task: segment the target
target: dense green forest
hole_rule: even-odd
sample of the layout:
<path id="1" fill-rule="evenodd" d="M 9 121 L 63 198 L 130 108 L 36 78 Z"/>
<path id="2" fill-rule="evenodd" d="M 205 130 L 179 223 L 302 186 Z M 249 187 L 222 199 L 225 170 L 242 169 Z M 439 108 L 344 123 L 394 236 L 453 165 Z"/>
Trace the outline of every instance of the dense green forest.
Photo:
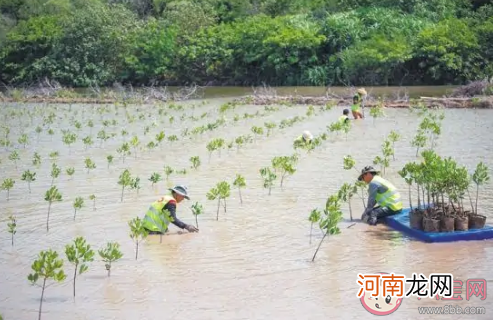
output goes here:
<path id="1" fill-rule="evenodd" d="M 116 82 L 140 85 L 416 85 L 462 84 L 474 79 L 484 79 L 493 75 L 493 1 L 489 0 L 186 0 L 182 1 L 162 0 L 0 0 L 0 81 L 7 85 L 30 85 L 46 78 L 71 87 L 106 86 Z"/>

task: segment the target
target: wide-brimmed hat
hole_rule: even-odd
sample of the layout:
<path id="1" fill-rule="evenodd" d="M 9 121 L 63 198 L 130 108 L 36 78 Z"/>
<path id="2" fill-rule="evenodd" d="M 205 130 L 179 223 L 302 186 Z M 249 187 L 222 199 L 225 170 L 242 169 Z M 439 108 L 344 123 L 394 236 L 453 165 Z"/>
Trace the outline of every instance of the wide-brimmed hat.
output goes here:
<path id="1" fill-rule="evenodd" d="M 313 139 L 313 135 L 308 131 L 304 131 L 302 135 L 302 137 L 306 140 L 311 140 Z"/>
<path id="2" fill-rule="evenodd" d="M 367 93 L 365 89 L 363 88 L 361 88 L 357 90 L 357 93 L 360 93 L 362 95 L 367 95 Z"/>
<path id="3" fill-rule="evenodd" d="M 361 181 L 364 174 L 368 173 L 379 174 L 380 172 L 375 169 L 371 166 L 367 166 L 363 169 L 362 169 L 361 173 L 358 178 L 359 181 Z"/>
<path id="4" fill-rule="evenodd" d="M 182 185 L 178 185 L 170 189 L 169 190 L 181 195 L 185 198 L 185 199 L 190 200 L 190 197 L 188 195 L 187 187 Z"/>

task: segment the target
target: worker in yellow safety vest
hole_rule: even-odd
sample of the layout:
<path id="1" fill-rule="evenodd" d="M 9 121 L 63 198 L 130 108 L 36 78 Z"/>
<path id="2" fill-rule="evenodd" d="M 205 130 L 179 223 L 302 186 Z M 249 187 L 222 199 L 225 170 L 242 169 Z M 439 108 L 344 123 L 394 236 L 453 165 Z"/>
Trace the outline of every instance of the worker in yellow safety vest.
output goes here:
<path id="1" fill-rule="evenodd" d="M 185 199 L 189 200 L 187 189 L 185 186 L 178 185 L 171 189 L 169 189 L 170 193 L 165 195 L 151 204 L 144 218 L 144 228 L 148 230 L 150 234 L 162 234 L 166 232 L 170 222 L 182 229 L 185 229 L 190 232 L 197 232 L 199 231 L 195 226 L 187 224 L 179 220 L 176 215 L 177 204 L 181 202 Z"/>
<path id="2" fill-rule="evenodd" d="M 400 213 L 403 208 L 401 197 L 395 186 L 393 184 L 379 176 L 379 172 L 370 166 L 366 166 L 362 171 L 358 179 L 359 181 L 363 181 L 369 185 L 368 192 L 369 194 L 367 207 L 362 216 L 362 220 L 366 222 L 370 225 L 376 225 L 378 220 L 384 217 Z"/>
<path id="3" fill-rule="evenodd" d="M 367 91 L 363 88 L 359 88 L 353 98 L 353 104 L 351 107 L 352 112 L 354 119 L 361 119 L 364 117 L 361 112 L 362 112 L 363 104 L 363 100 L 367 95 Z"/>
<path id="4" fill-rule="evenodd" d="M 293 141 L 293 145 L 294 149 L 296 149 L 300 147 L 310 145 L 312 142 L 314 138 L 312 134 L 308 131 L 304 131 L 301 136 L 300 136 Z"/>
<path id="5" fill-rule="evenodd" d="M 343 115 L 339 117 L 339 122 L 341 122 L 343 124 L 348 124 L 350 120 L 348 114 L 349 116 L 349 111 L 348 109 L 344 109 L 343 111 Z"/>

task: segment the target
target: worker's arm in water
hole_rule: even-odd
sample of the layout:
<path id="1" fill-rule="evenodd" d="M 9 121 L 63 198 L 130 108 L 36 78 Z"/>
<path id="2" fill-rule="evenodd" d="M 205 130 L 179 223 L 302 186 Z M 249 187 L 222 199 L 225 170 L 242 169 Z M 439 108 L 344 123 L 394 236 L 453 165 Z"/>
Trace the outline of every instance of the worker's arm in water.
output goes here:
<path id="1" fill-rule="evenodd" d="M 170 201 L 164 206 L 163 210 L 168 210 L 172 219 L 172 223 L 178 227 L 182 229 L 185 229 L 190 232 L 199 231 L 194 226 L 190 225 L 188 225 L 180 220 L 176 217 L 176 204 L 174 201 Z"/>
<path id="2" fill-rule="evenodd" d="M 388 190 L 387 187 L 381 184 L 374 181 L 373 181 L 369 183 L 368 191 L 369 195 L 368 198 L 367 207 L 363 215 L 364 216 L 368 214 L 375 206 L 377 204 L 376 199 L 377 193 L 384 193 Z"/>

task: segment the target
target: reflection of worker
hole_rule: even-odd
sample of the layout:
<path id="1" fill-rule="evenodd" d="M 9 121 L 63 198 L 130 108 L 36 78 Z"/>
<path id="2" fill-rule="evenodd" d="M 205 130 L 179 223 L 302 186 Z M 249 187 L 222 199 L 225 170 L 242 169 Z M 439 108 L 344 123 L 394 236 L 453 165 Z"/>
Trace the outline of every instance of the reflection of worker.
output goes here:
<path id="1" fill-rule="evenodd" d="M 176 216 L 176 212 L 177 204 L 183 201 L 183 199 L 190 199 L 187 192 L 187 187 L 178 185 L 168 191 L 172 193 L 163 196 L 158 200 L 152 203 L 147 212 L 144 218 L 144 228 L 148 230 L 150 234 L 161 234 L 167 231 L 170 222 L 182 229 L 185 229 L 190 232 L 197 232 L 198 230 L 195 226 L 187 224 L 179 220 Z M 161 229 L 164 225 L 164 230 Z"/>
<path id="2" fill-rule="evenodd" d="M 353 97 L 353 104 L 351 107 L 352 112 L 354 119 L 358 119 L 358 118 L 362 119 L 363 117 L 361 112 L 363 99 L 367 94 L 366 90 L 363 88 L 359 88 L 361 89 L 358 89 L 356 94 Z"/>
<path id="3" fill-rule="evenodd" d="M 313 136 L 309 131 L 304 131 L 303 134 L 294 140 L 294 148 L 297 148 L 298 146 L 303 145 L 311 144 L 314 137 Z"/>
<path id="4" fill-rule="evenodd" d="M 388 181 L 377 175 L 380 173 L 370 166 L 366 166 L 362 171 L 358 179 L 364 181 L 369 185 L 368 192 L 369 194 L 367 207 L 362 216 L 362 220 L 366 222 L 370 225 L 376 225 L 378 219 L 388 216 L 396 214 L 401 212 L 403 207 L 400 195 L 395 186 Z"/>
<path id="5" fill-rule="evenodd" d="M 348 124 L 350 120 L 349 119 L 348 114 L 349 116 L 349 111 L 348 109 L 344 109 L 343 111 L 343 115 L 339 117 L 339 122 L 341 122 L 343 124 Z"/>

